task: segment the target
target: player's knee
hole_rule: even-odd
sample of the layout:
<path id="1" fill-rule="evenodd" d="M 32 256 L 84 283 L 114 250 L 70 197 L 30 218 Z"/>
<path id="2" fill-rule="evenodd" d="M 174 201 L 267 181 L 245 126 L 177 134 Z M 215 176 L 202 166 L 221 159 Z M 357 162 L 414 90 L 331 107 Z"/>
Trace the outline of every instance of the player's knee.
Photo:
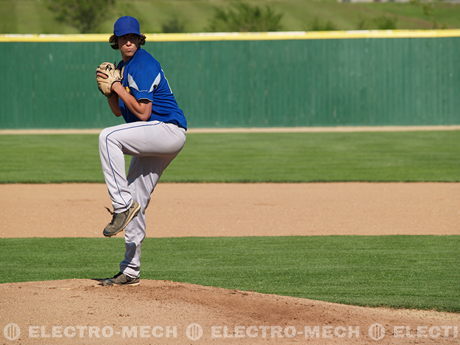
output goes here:
<path id="1" fill-rule="evenodd" d="M 109 128 L 106 128 L 102 130 L 99 135 L 99 146 L 102 146 L 106 144 L 108 136 L 109 136 L 110 132 L 108 129 Z"/>

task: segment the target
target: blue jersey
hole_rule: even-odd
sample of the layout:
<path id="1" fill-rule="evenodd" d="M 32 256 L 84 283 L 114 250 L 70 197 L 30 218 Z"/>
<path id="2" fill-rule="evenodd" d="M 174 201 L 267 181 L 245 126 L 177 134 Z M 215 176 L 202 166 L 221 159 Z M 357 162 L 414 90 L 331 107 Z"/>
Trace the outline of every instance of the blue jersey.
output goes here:
<path id="1" fill-rule="evenodd" d="M 152 113 L 149 121 L 157 120 L 167 123 L 173 123 L 185 129 L 187 128 L 187 123 L 184 115 L 182 111 L 178 106 L 170 87 L 159 62 L 145 50 L 139 48 L 131 59 L 126 63 L 122 61 L 118 66 L 119 69 L 124 68 L 122 84 L 128 92 L 138 100 L 149 100 L 152 104 Z M 119 105 L 123 116 L 126 122 L 134 122 L 139 120 L 126 106 L 123 101 L 119 97 Z"/>

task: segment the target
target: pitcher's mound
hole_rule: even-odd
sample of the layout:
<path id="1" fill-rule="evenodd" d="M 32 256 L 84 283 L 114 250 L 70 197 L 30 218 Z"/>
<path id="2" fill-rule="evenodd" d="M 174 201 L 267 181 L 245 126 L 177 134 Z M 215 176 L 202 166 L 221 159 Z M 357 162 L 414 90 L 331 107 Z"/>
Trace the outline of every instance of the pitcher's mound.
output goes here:
<path id="1" fill-rule="evenodd" d="M 99 286 L 96 280 L 64 280 L 54 281 L 0 284 L 1 327 L 0 344 L 202 344 L 408 344 L 459 344 L 460 315 L 427 311 L 398 310 L 357 307 L 297 298 L 163 281 L 142 280 L 140 286 L 105 287 Z"/>

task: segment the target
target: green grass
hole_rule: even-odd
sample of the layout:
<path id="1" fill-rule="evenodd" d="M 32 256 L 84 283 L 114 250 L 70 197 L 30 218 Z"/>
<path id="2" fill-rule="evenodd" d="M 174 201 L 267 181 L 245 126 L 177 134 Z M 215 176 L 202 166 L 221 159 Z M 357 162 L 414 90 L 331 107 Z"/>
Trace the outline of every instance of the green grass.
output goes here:
<path id="1" fill-rule="evenodd" d="M 321 237 L 178 238 L 174 239 L 146 239 L 143 248 L 143 278 L 162 279 L 323 300 L 347 304 L 425 309 L 460 312 L 459 236 L 328 236 Z M 460 174 L 460 131 L 432 131 L 426 132 L 340 133 L 283 133 L 189 134 L 184 150 L 167 171 L 162 181 L 230 182 L 269 181 L 458 181 Z M 40 239 L 0 239 L 0 282 L 7 282 L 79 278 L 101 278 L 115 273 L 124 250 L 123 239 Z M 97 148 L 97 135 L 0 135 L 0 179 L 1 183 L 20 182 L 103 182 Z"/>
<path id="2" fill-rule="evenodd" d="M 334 0 L 244 0 L 249 4 L 262 6 L 269 5 L 277 12 L 283 14 L 282 23 L 283 30 L 288 31 L 309 30 L 315 19 L 325 22 L 329 21 L 339 30 L 359 29 L 361 24 L 365 23 L 365 29 L 377 29 L 376 23 L 379 18 L 386 17 L 396 18 L 397 29 L 460 28 L 460 5 L 437 2 L 431 4 L 399 3 L 378 3 L 364 4 L 341 3 Z M 139 18 L 144 32 L 161 32 L 161 25 L 175 16 L 185 24 L 186 32 L 203 32 L 214 14 L 214 8 L 227 6 L 230 1 L 226 0 L 124 0 L 117 0 L 116 5 L 111 11 L 107 20 L 102 22 L 97 32 L 106 33 L 111 32 L 114 20 L 120 15 L 132 15 Z M 60 23 L 55 20 L 52 13 L 47 9 L 43 0 L 0 0 L 0 33 L 73 33 L 77 31 L 65 23 Z"/>
<path id="3" fill-rule="evenodd" d="M 334 236 L 318 237 L 309 237 L 194 238 L 148 239 L 143 244 L 143 278 L 167 280 L 293 296 L 357 305 L 426 309 L 455 312 L 460 312 L 460 272 L 458 268 L 460 260 L 460 236 Z M 124 250 L 124 244 L 122 238 L 108 239 L 31 238 L 27 239 L 0 239 L 0 283 L 13 282 L 77 278 L 88 279 L 105 277 L 116 272 Z"/>
<path id="4" fill-rule="evenodd" d="M 185 148 L 163 175 L 162 180 L 170 182 L 290 182 L 377 181 L 418 181 L 455 182 L 460 180 L 460 131 L 431 131 L 427 132 L 338 133 L 236 133 L 214 134 L 189 134 Z M 99 159 L 97 135 L 0 135 L 0 156 L 2 160 L 0 167 L 0 183 L 99 182 L 103 182 Z"/>

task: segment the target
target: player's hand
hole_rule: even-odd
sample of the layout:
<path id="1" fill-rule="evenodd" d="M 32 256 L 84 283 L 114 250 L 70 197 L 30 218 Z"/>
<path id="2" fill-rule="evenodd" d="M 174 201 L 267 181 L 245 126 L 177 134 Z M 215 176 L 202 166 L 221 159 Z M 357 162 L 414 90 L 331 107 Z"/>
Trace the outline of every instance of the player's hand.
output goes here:
<path id="1" fill-rule="evenodd" d="M 107 62 L 103 62 L 96 70 L 96 80 L 98 88 L 106 97 L 110 97 L 112 94 L 112 85 L 117 82 L 121 82 L 122 78 L 121 70 L 116 69 L 116 67 L 113 63 Z"/>

